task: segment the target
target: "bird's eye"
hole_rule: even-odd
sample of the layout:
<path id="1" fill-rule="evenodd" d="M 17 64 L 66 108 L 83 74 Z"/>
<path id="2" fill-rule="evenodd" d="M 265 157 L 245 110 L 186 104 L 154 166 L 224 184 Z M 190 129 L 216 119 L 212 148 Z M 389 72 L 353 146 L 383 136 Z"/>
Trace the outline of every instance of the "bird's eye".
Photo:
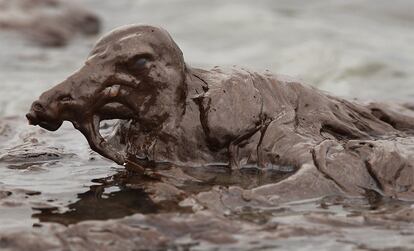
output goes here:
<path id="1" fill-rule="evenodd" d="M 128 69 L 133 72 L 140 72 L 146 69 L 147 69 L 149 60 L 150 60 L 150 56 L 144 55 L 140 55 L 131 59 L 127 64 Z"/>
<path id="2" fill-rule="evenodd" d="M 137 59 L 134 63 L 133 68 L 140 69 L 144 67 L 145 67 L 146 63 L 147 63 L 147 59 L 143 58 L 141 58 Z"/>

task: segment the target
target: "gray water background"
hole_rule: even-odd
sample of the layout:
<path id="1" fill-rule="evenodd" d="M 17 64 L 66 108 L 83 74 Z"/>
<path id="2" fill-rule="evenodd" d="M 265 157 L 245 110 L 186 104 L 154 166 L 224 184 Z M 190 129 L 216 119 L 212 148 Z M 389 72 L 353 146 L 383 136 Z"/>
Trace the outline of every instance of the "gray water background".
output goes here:
<path id="1" fill-rule="evenodd" d="M 80 2 L 98 13 L 104 22 L 104 33 L 118 26 L 133 23 L 143 23 L 161 26 L 168 30 L 181 48 L 187 61 L 190 65 L 208 68 L 217 65 L 237 65 L 249 67 L 260 71 L 268 69 L 276 73 L 289 75 L 301 78 L 308 83 L 341 96 L 354 97 L 366 99 L 395 99 L 412 100 L 414 96 L 414 2 L 410 0 L 387 1 L 383 0 L 262 0 L 258 1 L 240 0 L 217 0 L 205 1 L 183 0 L 119 0 L 115 1 L 85 0 Z M 96 38 L 85 39 L 77 39 L 69 46 L 63 49 L 45 49 L 27 46 L 27 41 L 9 34 L 0 36 L 0 116 L 25 114 L 30 103 L 44 90 L 56 84 L 82 65 Z"/>

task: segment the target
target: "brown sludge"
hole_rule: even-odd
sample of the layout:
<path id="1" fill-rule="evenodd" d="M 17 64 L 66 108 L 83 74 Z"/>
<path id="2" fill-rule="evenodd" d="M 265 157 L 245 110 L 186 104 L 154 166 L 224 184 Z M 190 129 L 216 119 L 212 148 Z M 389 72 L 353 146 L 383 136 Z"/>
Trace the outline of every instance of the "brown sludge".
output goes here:
<path id="1" fill-rule="evenodd" d="M 0 0 L 0 30 L 13 31 L 17 32 L 32 41 L 43 46 L 64 46 L 73 38 L 75 34 L 92 35 L 99 33 L 101 24 L 97 15 L 69 1 L 55 0 Z"/>
<path id="2" fill-rule="evenodd" d="M 141 25 L 131 25 L 116 29 L 98 41 L 83 67 L 58 85 L 42 94 L 33 104 L 27 116 L 30 123 L 51 130 L 57 130 L 64 121 L 70 121 L 85 136 L 93 150 L 121 165 L 126 162 L 141 163 L 169 162 L 179 166 L 193 166 L 227 165 L 233 170 L 249 167 L 264 169 L 289 170 L 290 176 L 279 182 L 258 187 L 248 192 L 248 198 L 264 198 L 272 203 L 317 197 L 331 194 L 362 195 L 374 191 L 384 196 L 409 200 L 413 199 L 413 171 L 414 143 L 412 135 L 414 124 L 414 112 L 408 105 L 364 104 L 335 97 L 306 85 L 297 80 L 267 72 L 262 74 L 239 68 L 226 70 L 219 67 L 208 70 L 195 69 L 185 64 L 181 51 L 166 31 L 156 27 Z M 100 121 L 108 119 L 121 119 L 111 137 L 105 139 L 99 132 Z M 210 201 L 215 192 L 211 191 L 199 195 L 199 199 Z M 242 189 L 228 193 L 246 196 Z"/>

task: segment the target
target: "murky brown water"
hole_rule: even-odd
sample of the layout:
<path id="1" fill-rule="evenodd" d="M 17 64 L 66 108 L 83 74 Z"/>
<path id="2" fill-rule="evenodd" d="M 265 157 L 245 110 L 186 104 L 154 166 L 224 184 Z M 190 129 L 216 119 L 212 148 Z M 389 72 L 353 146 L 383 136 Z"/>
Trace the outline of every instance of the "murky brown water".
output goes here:
<path id="1" fill-rule="evenodd" d="M 0 230 L 0 250 L 60 250 L 64 247 L 74 250 L 100 249 L 105 250 L 152 249 L 157 250 L 275 250 L 410 250 L 414 249 L 414 210 L 411 203 L 384 198 L 372 192 L 365 198 L 347 198 L 334 196 L 279 205 L 256 198 L 250 198 L 247 192 L 251 188 L 278 181 L 291 174 L 291 167 L 280 167 L 259 172 L 256 168 L 230 172 L 223 167 L 199 168 L 183 168 L 161 165 L 155 167 L 158 174 L 151 177 L 139 175 L 105 160 L 90 150 L 83 137 L 67 123 L 57 132 L 50 132 L 27 125 L 23 117 L 29 105 L 42 91 L 63 79 L 83 62 L 96 38 L 76 38 L 67 48 L 47 49 L 36 47 L 13 34 L 0 34 Z M 184 52 L 186 60 L 193 65 L 204 66 L 237 64 L 302 77 L 308 82 L 340 95 L 372 99 L 412 99 L 414 95 L 414 4 L 410 1 L 325 1 L 200 1 L 196 3 L 187 0 L 165 1 L 106 1 L 88 0 L 83 3 L 92 7 L 101 15 L 106 30 L 125 23 L 140 22 L 162 25 L 170 31 Z"/>

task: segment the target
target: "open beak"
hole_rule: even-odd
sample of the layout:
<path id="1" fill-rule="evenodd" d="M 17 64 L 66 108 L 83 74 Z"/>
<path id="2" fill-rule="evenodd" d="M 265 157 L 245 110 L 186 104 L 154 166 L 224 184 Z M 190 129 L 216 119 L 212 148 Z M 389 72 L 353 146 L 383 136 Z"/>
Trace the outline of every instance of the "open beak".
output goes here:
<path id="1" fill-rule="evenodd" d="M 101 119 L 98 115 L 93 115 L 92 118 L 84 120 L 81 123 L 77 122 L 73 122 L 74 126 L 84 135 L 92 149 L 105 157 L 110 159 L 117 163 L 117 164 L 122 165 L 125 163 L 125 156 L 116 150 L 110 145 L 108 143 L 101 135 L 99 131 L 99 127 Z"/>
<path id="2" fill-rule="evenodd" d="M 72 122 L 75 128 L 79 130 L 84 135 L 92 149 L 103 156 L 112 160 L 118 164 L 123 165 L 126 160 L 125 154 L 121 153 L 112 147 L 100 133 L 99 131 L 100 121 L 108 119 L 130 119 L 134 117 L 133 109 L 129 108 L 127 104 L 121 99 L 119 99 L 119 95 L 121 87 L 120 85 L 112 85 L 105 88 L 99 92 L 95 93 L 96 97 L 91 104 L 85 106 L 81 114 L 70 115 L 71 117 L 66 116 L 65 120 Z M 51 116 L 52 112 L 44 108 L 45 106 L 38 101 L 37 101 L 32 104 L 30 112 L 26 116 L 30 125 L 38 125 L 46 130 L 53 131 L 59 129 L 63 122 L 62 118 L 57 118 L 57 116 Z M 62 114 L 57 115 L 61 116 Z"/>

